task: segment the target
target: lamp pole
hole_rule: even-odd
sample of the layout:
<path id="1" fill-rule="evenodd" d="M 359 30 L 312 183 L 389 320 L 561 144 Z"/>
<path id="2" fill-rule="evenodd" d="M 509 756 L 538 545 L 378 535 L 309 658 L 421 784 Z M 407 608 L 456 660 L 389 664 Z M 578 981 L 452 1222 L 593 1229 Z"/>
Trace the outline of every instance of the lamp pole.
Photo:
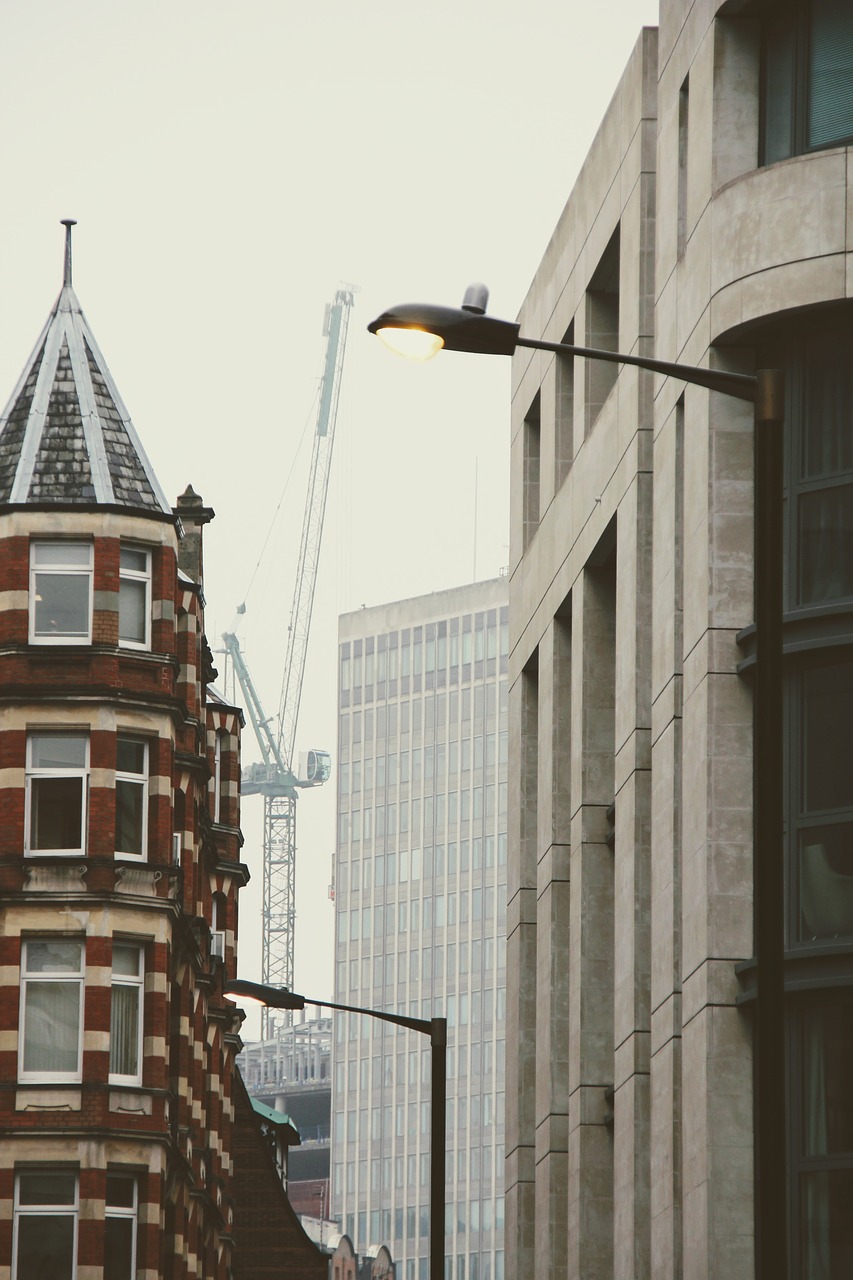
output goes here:
<path id="1" fill-rule="evenodd" d="M 758 1228 L 756 1246 L 758 1273 L 763 1280 L 783 1280 L 787 1273 L 787 1218 L 784 985 L 783 732 L 783 469 L 784 376 L 781 370 L 769 369 L 750 375 L 524 337 L 518 324 L 486 315 L 488 288 L 478 283 L 468 287 L 460 309 L 427 304 L 403 304 L 385 312 L 367 326 L 394 351 L 426 361 L 442 349 L 511 356 L 518 347 L 637 367 L 754 404 L 755 489 L 754 494 L 754 600 L 756 641 L 754 685 L 753 783 L 755 940 L 759 995 L 755 1025 L 755 1115 L 757 1166 L 756 1189 Z"/>
<path id="2" fill-rule="evenodd" d="M 444 1280 L 445 1190 L 446 1151 L 445 1144 L 446 1110 L 446 1077 L 447 1020 L 443 1017 L 435 1017 L 429 1020 L 306 997 L 283 988 L 271 987 L 238 978 L 224 986 L 224 994 L 256 1002 L 268 1008 L 300 1010 L 307 1004 L 338 1011 L 362 1015 L 419 1032 L 429 1038 L 431 1051 L 430 1170 L 429 1280 Z"/>

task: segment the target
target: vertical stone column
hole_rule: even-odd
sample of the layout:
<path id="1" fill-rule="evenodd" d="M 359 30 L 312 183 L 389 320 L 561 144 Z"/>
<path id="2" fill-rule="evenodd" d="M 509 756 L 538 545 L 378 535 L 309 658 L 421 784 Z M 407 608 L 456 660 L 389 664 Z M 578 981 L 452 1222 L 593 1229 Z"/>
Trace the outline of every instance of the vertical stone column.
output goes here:
<path id="1" fill-rule="evenodd" d="M 517 776 L 510 773 L 508 827 L 510 845 L 519 852 L 508 860 L 507 897 L 507 1045 L 513 1049 L 507 1053 L 505 1202 L 508 1227 L 505 1242 L 505 1268 L 507 1276 L 533 1276 L 536 1232 L 534 1182 L 536 1027 L 536 864 L 538 760 L 538 659 L 535 653 L 510 690 L 510 731 L 509 758 L 518 762 Z"/>
<path id="2" fill-rule="evenodd" d="M 652 478 L 650 469 L 640 469 L 620 504 L 618 519 L 618 573 L 616 606 L 614 888 L 614 1280 L 642 1280 L 649 1275 L 649 1129 L 650 805 L 650 641 Z M 640 432 L 637 443 L 640 467 L 648 432 Z"/>
<path id="3" fill-rule="evenodd" d="M 608 843 L 609 813 L 614 797 L 615 611 L 615 559 L 614 555 L 602 568 L 585 568 L 572 602 L 572 738 L 577 745 L 572 756 L 572 796 L 577 798 L 571 825 L 569 1141 L 568 1277 L 572 1280 L 613 1280 L 613 1141 L 606 1122 L 613 1079 L 613 853 Z"/>
<path id="4" fill-rule="evenodd" d="M 539 754 L 537 878 L 536 1081 L 536 1155 L 535 1182 L 536 1218 L 536 1280 L 564 1280 L 567 1274 L 568 1146 L 568 1099 L 570 920 L 569 886 L 571 784 L 571 617 L 556 617 L 545 632 L 539 647 Z"/>

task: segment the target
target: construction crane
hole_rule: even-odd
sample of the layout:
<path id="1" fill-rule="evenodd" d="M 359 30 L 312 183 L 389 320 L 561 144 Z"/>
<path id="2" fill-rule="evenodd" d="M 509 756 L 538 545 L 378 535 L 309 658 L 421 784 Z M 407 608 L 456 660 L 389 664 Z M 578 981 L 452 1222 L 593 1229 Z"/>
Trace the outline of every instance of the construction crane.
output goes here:
<path id="1" fill-rule="evenodd" d="M 295 760 L 294 753 L 323 528 L 350 311 L 354 303 L 355 286 L 340 287 L 325 312 L 326 353 L 318 401 L 313 447 L 276 727 L 264 711 L 234 630 L 223 634 L 223 642 L 242 692 L 263 761 L 243 769 L 241 789 L 243 796 L 261 794 L 264 799 L 262 942 L 262 984 L 292 988 L 294 972 L 295 875 L 296 853 L 296 804 L 299 789 L 323 785 L 332 772 L 329 752 L 311 749 Z M 263 1036 L 268 1034 L 267 1010 L 263 1012 Z"/>

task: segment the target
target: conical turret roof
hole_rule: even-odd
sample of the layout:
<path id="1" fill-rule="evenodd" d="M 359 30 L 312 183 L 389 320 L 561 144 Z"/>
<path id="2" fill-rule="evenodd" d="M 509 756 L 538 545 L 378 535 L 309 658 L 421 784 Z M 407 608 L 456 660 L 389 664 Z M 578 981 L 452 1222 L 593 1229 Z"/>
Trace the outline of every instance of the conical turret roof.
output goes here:
<path id="1" fill-rule="evenodd" d="M 39 504 L 111 505 L 172 514 L 170 508 L 71 285 L 71 220 L 66 220 L 65 270 L 62 290 L 7 406 L 0 418 L 0 505 Z"/>

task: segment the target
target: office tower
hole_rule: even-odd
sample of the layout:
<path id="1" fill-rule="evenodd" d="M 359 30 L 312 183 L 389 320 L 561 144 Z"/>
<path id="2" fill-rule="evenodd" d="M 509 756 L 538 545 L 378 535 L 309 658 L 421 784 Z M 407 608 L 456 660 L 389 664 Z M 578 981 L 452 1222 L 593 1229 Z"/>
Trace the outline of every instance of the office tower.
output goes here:
<path id="1" fill-rule="evenodd" d="M 351 1005 L 448 1020 L 446 1275 L 454 1280 L 503 1280 L 506 826 L 508 616 L 506 579 L 500 578 L 343 615 L 339 625 L 338 835 L 336 861 L 336 1000 Z M 424 1280 L 428 1272 L 430 1053 L 425 1037 L 361 1015 L 337 1014 L 333 1048 L 332 1210 L 359 1253 L 387 1244 L 401 1280 Z"/>

